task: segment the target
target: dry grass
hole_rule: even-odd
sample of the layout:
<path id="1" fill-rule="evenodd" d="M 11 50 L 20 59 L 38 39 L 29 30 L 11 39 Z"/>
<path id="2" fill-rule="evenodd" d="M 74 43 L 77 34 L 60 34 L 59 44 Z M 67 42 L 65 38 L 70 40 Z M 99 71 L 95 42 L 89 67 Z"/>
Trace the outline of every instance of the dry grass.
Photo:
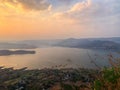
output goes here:
<path id="1" fill-rule="evenodd" d="M 93 85 L 94 90 L 120 90 L 120 61 L 119 63 L 120 59 L 117 59 L 113 57 L 114 56 L 110 54 L 109 57 L 109 61 L 111 65 L 111 67 L 107 68 L 105 68 L 102 70 L 101 71 L 96 77 L 97 78 L 94 83 L 94 87 Z"/>

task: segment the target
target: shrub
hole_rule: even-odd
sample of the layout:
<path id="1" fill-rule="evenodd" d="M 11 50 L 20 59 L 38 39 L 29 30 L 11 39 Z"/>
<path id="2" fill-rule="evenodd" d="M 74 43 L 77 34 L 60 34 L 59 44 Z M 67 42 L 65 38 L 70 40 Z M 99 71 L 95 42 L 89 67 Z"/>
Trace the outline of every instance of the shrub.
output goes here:
<path id="1" fill-rule="evenodd" d="M 113 57 L 111 54 L 109 57 L 109 62 L 110 60 L 111 67 L 105 68 L 97 75 L 97 78 L 94 82 L 94 90 L 120 90 L 120 64 L 118 60 L 118 59 L 113 58 Z"/>

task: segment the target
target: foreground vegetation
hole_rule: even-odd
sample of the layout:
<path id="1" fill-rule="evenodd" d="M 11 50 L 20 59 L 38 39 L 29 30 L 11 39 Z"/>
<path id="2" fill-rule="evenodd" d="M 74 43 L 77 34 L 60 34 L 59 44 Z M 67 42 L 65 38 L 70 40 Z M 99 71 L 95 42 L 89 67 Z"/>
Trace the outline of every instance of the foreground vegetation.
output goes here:
<path id="1" fill-rule="evenodd" d="M 12 68 L 1 68 L 0 71 L 0 90 L 120 90 L 120 68 L 105 68 L 104 70 L 100 71 L 95 70 L 81 69 L 51 69 L 33 70 L 25 70 L 25 68 L 17 70 L 15 70 Z"/>
<path id="2" fill-rule="evenodd" d="M 95 81 L 94 82 L 94 87 L 93 85 L 94 90 L 120 90 L 120 59 L 116 58 L 115 58 L 111 55 L 109 55 L 109 61 L 111 65 L 111 67 L 107 68 L 103 68 L 100 73 L 101 74 L 98 74 Z"/>
<path id="3" fill-rule="evenodd" d="M 34 70 L 26 70 L 26 68 L 15 70 L 12 68 L 1 68 L 0 71 L 0 90 L 62 90 L 71 90 L 77 88 L 86 88 L 90 89 L 91 88 L 90 84 L 92 84 L 95 79 L 94 76 L 97 71 L 93 70 L 83 69 L 71 69 L 73 68 L 65 69 L 50 69 Z"/>
<path id="4" fill-rule="evenodd" d="M 25 70 L 28 68 L 17 69 L 9 68 L 5 68 L 1 67 L 0 70 L 0 90 L 120 90 L 120 68 L 119 59 L 115 59 L 111 54 L 109 57 L 110 64 L 111 62 L 111 67 L 97 70 L 87 69 L 82 68 L 76 69 L 71 68 L 65 69 L 49 69 L 47 68 L 39 70 Z"/>

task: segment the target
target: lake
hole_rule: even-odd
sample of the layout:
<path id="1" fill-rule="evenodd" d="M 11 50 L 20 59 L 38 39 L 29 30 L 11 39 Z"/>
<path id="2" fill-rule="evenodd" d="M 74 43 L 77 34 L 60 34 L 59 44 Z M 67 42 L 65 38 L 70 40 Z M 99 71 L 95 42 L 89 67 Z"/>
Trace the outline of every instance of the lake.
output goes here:
<path id="1" fill-rule="evenodd" d="M 96 68 L 95 64 L 90 61 L 93 61 L 98 65 L 102 67 L 104 66 L 108 66 L 109 65 L 108 62 L 108 56 L 111 52 L 106 51 L 102 50 L 101 51 L 95 50 L 84 49 L 72 48 L 53 47 L 49 47 L 51 48 L 42 48 L 34 49 L 36 52 L 36 54 L 17 55 L 4 56 L 0 56 L 0 66 L 11 67 L 17 68 L 28 67 L 28 69 L 34 69 L 51 68 L 72 68 L 70 67 L 76 68 L 80 67 L 81 68 Z"/>

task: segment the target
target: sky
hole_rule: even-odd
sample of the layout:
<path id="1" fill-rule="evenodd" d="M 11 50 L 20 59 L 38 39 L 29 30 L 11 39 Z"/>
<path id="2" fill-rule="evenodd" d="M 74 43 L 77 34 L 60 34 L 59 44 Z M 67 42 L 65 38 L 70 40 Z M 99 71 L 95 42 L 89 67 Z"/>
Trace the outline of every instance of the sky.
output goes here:
<path id="1" fill-rule="evenodd" d="M 79 38 L 100 37 L 119 37 L 120 35 L 120 0 L 0 0 L 0 40 L 15 40 L 36 39 L 49 39 L 68 38 Z"/>

